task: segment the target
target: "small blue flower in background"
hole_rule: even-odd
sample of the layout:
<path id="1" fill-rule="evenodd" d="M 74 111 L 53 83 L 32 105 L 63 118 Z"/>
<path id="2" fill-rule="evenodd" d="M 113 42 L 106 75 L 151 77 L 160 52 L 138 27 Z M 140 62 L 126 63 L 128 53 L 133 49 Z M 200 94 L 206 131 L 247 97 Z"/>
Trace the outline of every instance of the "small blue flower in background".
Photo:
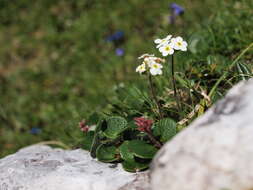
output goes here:
<path id="1" fill-rule="evenodd" d="M 123 40 L 124 36 L 124 32 L 120 30 L 118 31 L 117 31 L 111 35 L 106 38 L 106 41 L 109 42 L 115 42 L 116 41 Z"/>
<path id="2" fill-rule="evenodd" d="M 40 133 L 41 133 L 41 129 L 37 127 L 33 127 L 30 131 L 30 134 L 36 135 Z"/>
<path id="3" fill-rule="evenodd" d="M 169 17 L 171 25 L 172 24 L 174 24 L 177 16 L 184 14 L 184 8 L 179 5 L 175 3 L 171 3 L 169 6 L 169 7 L 171 10 L 171 16 Z"/>
<path id="4" fill-rule="evenodd" d="M 176 16 L 179 15 L 180 15 L 184 13 L 184 8 L 179 5 L 175 3 L 171 3 L 170 6 L 170 7 L 172 10 L 175 16 L 176 14 Z"/>
<path id="5" fill-rule="evenodd" d="M 120 48 L 116 48 L 115 53 L 117 56 L 123 56 L 124 54 L 124 49 Z"/>
<path id="6" fill-rule="evenodd" d="M 120 57 L 124 55 L 125 53 L 124 49 L 122 48 L 120 48 L 125 41 L 125 35 L 123 31 L 121 30 L 117 30 L 117 31 L 110 35 L 105 39 L 106 41 L 111 43 L 115 46 L 112 46 L 116 49 L 114 49 L 115 53 L 115 55 Z"/>

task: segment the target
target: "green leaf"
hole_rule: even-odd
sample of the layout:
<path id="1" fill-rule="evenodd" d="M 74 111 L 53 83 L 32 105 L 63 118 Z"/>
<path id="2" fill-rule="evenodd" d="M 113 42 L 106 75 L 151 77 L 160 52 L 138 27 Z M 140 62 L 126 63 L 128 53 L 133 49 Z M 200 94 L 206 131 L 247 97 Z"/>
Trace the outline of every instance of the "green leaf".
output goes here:
<path id="1" fill-rule="evenodd" d="M 96 151 L 99 145 L 101 145 L 101 144 L 98 133 L 95 133 L 92 143 L 90 149 L 90 153 L 91 157 L 96 158 Z"/>
<path id="2" fill-rule="evenodd" d="M 102 129 L 105 124 L 106 126 L 106 122 L 104 120 L 100 120 L 97 125 L 94 133 L 94 137 L 91 145 L 90 152 L 91 155 L 94 159 L 96 156 L 96 151 L 99 145 L 102 144 L 100 138 L 100 134 Z"/>
<path id="3" fill-rule="evenodd" d="M 241 76 L 242 80 L 247 80 L 252 73 L 248 67 L 248 66 L 242 63 L 239 62 L 236 64 L 238 72 Z"/>
<path id="4" fill-rule="evenodd" d="M 127 126 L 130 130 L 131 129 L 135 130 L 139 127 L 135 124 L 135 121 L 130 121 Z"/>
<path id="5" fill-rule="evenodd" d="M 118 155 L 118 153 L 117 148 L 114 146 L 109 146 L 101 144 L 97 149 L 96 151 L 96 155 L 99 161 L 106 162 L 112 162 L 120 159 L 120 157 L 116 155 Z"/>
<path id="6" fill-rule="evenodd" d="M 129 88 L 125 92 L 123 97 L 125 97 L 125 98 L 124 102 L 131 107 L 135 109 L 139 108 L 143 105 L 144 101 L 144 98 L 146 97 L 143 97 L 141 92 L 140 91 L 137 87 L 134 86 Z M 139 101 L 136 101 L 137 100 Z"/>
<path id="7" fill-rule="evenodd" d="M 154 124 L 154 126 L 153 131 L 155 136 L 160 136 L 160 140 L 163 142 L 165 142 L 169 140 L 177 134 L 177 129 L 176 122 L 173 120 L 169 118 L 165 118 L 165 119 L 160 120 Z"/>
<path id="8" fill-rule="evenodd" d="M 114 139 L 116 139 L 119 135 L 121 133 L 125 130 L 127 129 L 127 122 L 124 118 L 116 116 L 111 116 L 113 117 L 109 117 L 106 121 L 107 123 L 107 127 L 105 131 L 104 130 L 104 135 L 109 138 Z"/>
<path id="9" fill-rule="evenodd" d="M 148 144 L 144 141 L 138 140 L 131 140 L 133 141 L 129 141 L 128 146 L 128 148 L 136 157 L 148 159 L 152 159 L 155 154 L 157 151 L 157 149 L 152 145 Z"/>
<path id="10" fill-rule="evenodd" d="M 94 131 L 90 131 L 86 133 L 84 133 L 84 137 L 83 144 L 82 148 L 86 150 L 90 151 L 93 140 L 95 134 Z"/>
<path id="11" fill-rule="evenodd" d="M 120 154 L 122 159 L 123 159 L 129 162 L 134 162 L 134 156 L 133 152 L 130 151 L 128 145 L 129 147 L 129 141 L 125 141 L 119 148 Z"/>
<path id="12" fill-rule="evenodd" d="M 148 144 L 144 141 L 138 140 L 132 140 L 130 141 L 125 141 L 119 148 L 120 154 L 122 159 L 128 162 L 135 162 L 135 157 L 145 159 L 152 159 L 155 154 L 157 151 L 157 149 L 152 145 Z"/>
<path id="13" fill-rule="evenodd" d="M 149 163 L 145 163 L 131 162 L 124 161 L 123 163 L 122 161 L 122 165 L 125 170 L 129 172 L 134 172 L 143 170 L 149 167 Z"/>

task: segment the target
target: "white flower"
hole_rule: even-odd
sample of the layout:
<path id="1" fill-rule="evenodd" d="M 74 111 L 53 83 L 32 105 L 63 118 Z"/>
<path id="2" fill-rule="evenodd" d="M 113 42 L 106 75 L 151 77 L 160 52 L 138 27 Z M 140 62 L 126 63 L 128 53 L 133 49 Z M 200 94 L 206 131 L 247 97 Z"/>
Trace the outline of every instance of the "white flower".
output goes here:
<path id="1" fill-rule="evenodd" d="M 140 74 L 146 71 L 146 64 L 144 63 L 140 65 L 136 68 L 136 72 L 139 72 Z"/>
<path id="2" fill-rule="evenodd" d="M 149 68 L 151 64 L 151 63 L 155 62 L 154 61 L 151 57 L 148 57 L 144 58 L 143 64 L 146 64 Z"/>
<path id="3" fill-rule="evenodd" d="M 154 57 L 154 54 L 148 54 L 146 53 L 137 58 L 140 59 L 144 59 L 150 57 Z"/>
<path id="4" fill-rule="evenodd" d="M 183 41 L 183 38 L 179 36 L 180 37 L 172 38 L 171 41 L 172 44 L 174 49 L 176 50 L 187 51 L 187 44 L 188 46 L 187 42 Z"/>
<path id="5" fill-rule="evenodd" d="M 168 35 L 168 36 L 162 39 L 158 39 L 154 40 L 154 43 L 159 44 L 155 47 L 158 48 L 159 48 L 169 43 L 170 43 L 170 38 L 171 40 L 172 35 Z"/>
<path id="6" fill-rule="evenodd" d="M 173 45 L 174 44 L 171 43 L 167 44 L 159 48 L 159 50 L 162 54 L 163 56 L 172 55 L 174 52 Z"/>
<path id="7" fill-rule="evenodd" d="M 143 63 L 147 64 L 150 68 L 151 66 L 151 64 L 156 63 L 164 63 L 165 61 L 165 60 L 158 57 L 148 57 L 144 58 L 144 59 Z"/>
<path id="8" fill-rule="evenodd" d="M 148 54 L 144 54 L 137 59 L 143 59 L 143 61 L 141 65 L 140 65 L 136 68 L 136 72 L 139 72 L 140 74 L 148 70 L 151 74 L 152 75 L 160 75 L 162 74 L 162 70 L 163 66 L 159 63 L 164 63 L 165 61 L 164 59 L 157 57 L 156 57 L 153 55 Z"/>
<path id="9" fill-rule="evenodd" d="M 155 75 L 153 76 L 158 75 L 162 75 L 162 70 L 163 66 L 161 64 L 154 62 L 150 64 L 150 71 L 151 75 Z"/>

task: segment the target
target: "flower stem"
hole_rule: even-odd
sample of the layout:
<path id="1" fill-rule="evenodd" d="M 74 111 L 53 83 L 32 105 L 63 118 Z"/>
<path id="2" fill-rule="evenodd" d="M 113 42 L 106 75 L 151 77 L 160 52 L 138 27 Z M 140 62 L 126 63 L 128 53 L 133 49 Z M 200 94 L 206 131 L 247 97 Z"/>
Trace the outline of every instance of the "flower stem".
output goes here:
<path id="1" fill-rule="evenodd" d="M 180 112 L 180 110 L 181 110 L 178 96 L 177 91 L 175 78 L 174 71 L 174 57 L 172 54 L 171 59 L 171 65 L 172 79 L 173 86 L 174 92 L 174 97 L 175 97 L 178 109 L 178 112 Z"/>
<path id="2" fill-rule="evenodd" d="M 158 109 L 159 115 L 159 119 L 162 119 L 163 118 L 163 114 L 162 111 L 161 106 L 158 100 L 155 92 L 154 85 L 153 83 L 151 74 L 149 72 L 148 76 L 150 87 L 151 93 L 156 104 Z"/>
<path id="3" fill-rule="evenodd" d="M 162 146 L 162 144 L 157 140 L 156 140 L 151 131 L 146 131 L 146 133 L 148 136 L 150 140 L 154 145 L 156 148 L 161 148 Z"/>

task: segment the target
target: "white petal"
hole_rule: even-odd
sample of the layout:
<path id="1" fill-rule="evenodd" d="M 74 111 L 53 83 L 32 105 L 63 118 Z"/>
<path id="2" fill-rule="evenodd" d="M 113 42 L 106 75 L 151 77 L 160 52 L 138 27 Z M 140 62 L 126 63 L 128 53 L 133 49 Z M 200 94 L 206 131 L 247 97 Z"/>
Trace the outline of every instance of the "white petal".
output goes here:
<path id="1" fill-rule="evenodd" d="M 160 68 L 158 71 L 157 69 L 157 74 L 160 75 L 162 75 L 162 70 Z"/>
<path id="2" fill-rule="evenodd" d="M 173 48 L 176 50 L 180 50 L 182 48 L 180 47 L 176 44 L 175 43 Z"/>
<path id="3" fill-rule="evenodd" d="M 187 48 L 186 47 L 182 47 L 181 50 L 183 51 L 187 51 Z"/>
<path id="4" fill-rule="evenodd" d="M 187 47 L 188 45 L 186 41 L 184 41 L 182 42 L 182 46 L 183 46 Z"/>
<path id="5" fill-rule="evenodd" d="M 171 44 L 172 42 L 173 44 L 177 42 L 177 39 L 176 38 L 172 38 L 171 40 Z"/>
<path id="6" fill-rule="evenodd" d="M 164 57 L 168 55 L 169 54 L 168 51 L 163 51 L 162 54 Z"/>
<path id="7" fill-rule="evenodd" d="M 183 38 L 179 36 L 176 38 L 177 41 L 182 42 L 183 40 Z"/>
<path id="8" fill-rule="evenodd" d="M 182 44 L 181 50 L 183 51 L 187 51 L 187 43 L 184 41 Z"/>
<path id="9" fill-rule="evenodd" d="M 155 76 L 157 75 L 161 75 L 162 74 L 162 70 L 160 69 L 150 69 L 150 73 Z"/>
<path id="10" fill-rule="evenodd" d="M 141 73 L 146 71 L 145 64 L 141 64 L 143 65 L 139 65 L 136 69 L 136 72 L 139 72 L 141 75 Z"/>
<path id="11" fill-rule="evenodd" d="M 168 43 L 168 41 L 165 41 L 161 43 L 156 46 L 156 48 L 159 48 L 167 45 Z"/>
<path id="12" fill-rule="evenodd" d="M 150 69 L 151 76 L 152 75 L 156 76 L 155 75 L 157 74 L 157 70 L 155 69 Z"/>
<path id="13" fill-rule="evenodd" d="M 153 43 L 159 44 L 163 41 L 161 39 L 157 39 L 153 41 L 155 42 Z"/>
<path id="14" fill-rule="evenodd" d="M 174 53 L 174 49 L 172 49 L 167 53 L 171 55 Z"/>
<path id="15" fill-rule="evenodd" d="M 176 43 L 172 42 L 168 45 L 172 48 L 174 48 L 175 44 Z"/>
<path id="16" fill-rule="evenodd" d="M 161 43 L 157 45 L 156 48 L 159 48 L 163 46 L 163 44 Z"/>
<path id="17" fill-rule="evenodd" d="M 151 60 L 147 62 L 148 67 L 152 67 L 152 64 L 156 63 L 155 62 Z"/>
<path id="18" fill-rule="evenodd" d="M 167 35 L 166 40 L 170 40 L 172 36 L 173 35 Z"/>
<path id="19" fill-rule="evenodd" d="M 165 50 L 165 47 L 163 46 L 159 48 L 159 51 L 162 52 Z"/>

